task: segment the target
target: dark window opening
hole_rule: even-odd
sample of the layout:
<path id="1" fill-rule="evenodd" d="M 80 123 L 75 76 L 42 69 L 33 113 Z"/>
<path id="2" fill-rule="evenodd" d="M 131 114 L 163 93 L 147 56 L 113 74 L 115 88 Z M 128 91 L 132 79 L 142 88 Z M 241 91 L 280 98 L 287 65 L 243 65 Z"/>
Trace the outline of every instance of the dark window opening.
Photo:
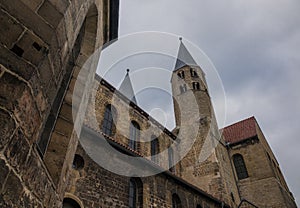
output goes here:
<path id="1" fill-rule="evenodd" d="M 115 132 L 114 133 L 115 128 L 115 124 L 117 111 L 116 110 L 113 106 L 109 104 L 109 105 L 106 106 L 103 120 L 102 127 L 102 132 L 107 135 L 109 136 L 113 136 Z"/>
<path id="2" fill-rule="evenodd" d="M 63 200 L 63 204 L 62 208 L 81 208 L 79 204 L 74 200 L 70 198 L 66 198 Z"/>
<path id="3" fill-rule="evenodd" d="M 194 82 L 192 83 L 193 85 L 193 89 L 196 90 L 200 90 L 200 86 L 199 82 Z"/>
<path id="4" fill-rule="evenodd" d="M 239 180 L 244 179 L 248 177 L 248 174 L 244 160 L 242 156 L 243 155 L 237 154 L 236 153 L 233 157 L 233 160 L 237 176 Z"/>
<path id="5" fill-rule="evenodd" d="M 39 51 L 43 48 L 37 43 L 35 42 L 31 45 L 38 51 Z"/>
<path id="6" fill-rule="evenodd" d="M 153 162 L 158 163 L 158 160 L 157 155 L 159 152 L 159 143 L 158 138 L 155 138 L 155 136 L 152 136 L 151 145 L 151 154 L 152 158 L 151 156 Z"/>
<path id="7" fill-rule="evenodd" d="M 110 0 L 110 4 L 109 19 L 109 41 L 111 41 L 118 38 L 118 34 L 119 20 L 119 0 Z"/>
<path id="8" fill-rule="evenodd" d="M 172 208 L 182 208 L 181 200 L 180 199 L 178 195 L 177 194 L 173 194 L 172 197 Z"/>
<path id="9" fill-rule="evenodd" d="M 177 73 L 178 77 L 182 79 L 186 78 L 185 77 L 185 75 L 184 71 L 181 71 Z"/>
<path id="10" fill-rule="evenodd" d="M 130 134 L 129 143 L 129 147 L 135 150 L 137 150 L 137 143 L 139 139 L 140 135 L 140 127 L 138 123 L 134 121 L 132 121 L 130 125 Z"/>
<path id="11" fill-rule="evenodd" d="M 11 51 L 15 53 L 17 56 L 22 57 L 22 56 L 24 52 L 24 50 L 15 44 L 11 49 Z"/>
<path id="12" fill-rule="evenodd" d="M 84 159 L 82 158 L 83 157 L 77 154 L 75 154 L 72 166 L 72 168 L 76 170 L 80 170 L 83 169 L 84 165 Z"/>
<path id="13" fill-rule="evenodd" d="M 198 75 L 196 71 L 194 70 L 196 69 L 190 68 L 190 71 L 191 77 L 198 77 Z"/>
<path id="14" fill-rule="evenodd" d="M 231 191 L 231 195 L 230 193 L 232 201 L 235 202 L 235 199 L 233 193 Z"/>
<path id="15" fill-rule="evenodd" d="M 143 207 L 143 188 L 142 181 L 138 178 L 131 178 L 129 182 L 129 208 L 132 208 Z"/>

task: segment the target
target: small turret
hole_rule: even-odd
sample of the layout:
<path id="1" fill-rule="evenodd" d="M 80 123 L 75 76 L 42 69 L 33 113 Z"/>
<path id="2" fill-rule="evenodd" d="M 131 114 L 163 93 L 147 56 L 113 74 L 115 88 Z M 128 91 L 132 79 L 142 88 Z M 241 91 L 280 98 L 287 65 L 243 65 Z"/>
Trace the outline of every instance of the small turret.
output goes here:
<path id="1" fill-rule="evenodd" d="M 132 85 L 131 80 L 129 75 L 129 71 L 131 70 L 127 69 L 127 72 L 124 79 L 119 88 L 119 91 L 132 102 L 136 104 L 137 106 L 137 101 L 135 95 Z"/>

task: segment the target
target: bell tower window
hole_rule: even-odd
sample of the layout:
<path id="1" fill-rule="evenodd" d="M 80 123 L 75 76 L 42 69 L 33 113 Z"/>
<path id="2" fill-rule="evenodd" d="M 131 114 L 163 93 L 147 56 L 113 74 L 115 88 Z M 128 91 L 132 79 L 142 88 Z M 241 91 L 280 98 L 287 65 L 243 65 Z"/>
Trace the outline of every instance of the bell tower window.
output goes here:
<path id="1" fill-rule="evenodd" d="M 198 75 L 196 71 L 194 70 L 196 69 L 190 68 L 190 73 L 191 77 L 198 77 Z"/>
<path id="2" fill-rule="evenodd" d="M 193 82 L 193 89 L 196 90 L 200 90 L 200 86 L 199 82 Z"/>
<path id="3" fill-rule="evenodd" d="M 182 79 L 186 78 L 185 77 L 185 75 L 184 71 L 181 71 L 177 73 L 178 77 Z"/>

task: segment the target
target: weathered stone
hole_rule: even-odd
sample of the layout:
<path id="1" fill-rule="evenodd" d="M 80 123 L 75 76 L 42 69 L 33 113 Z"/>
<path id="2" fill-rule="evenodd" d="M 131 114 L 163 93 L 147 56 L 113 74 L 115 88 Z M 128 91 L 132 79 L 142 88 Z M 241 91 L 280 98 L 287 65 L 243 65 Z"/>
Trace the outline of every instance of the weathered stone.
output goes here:
<path id="1" fill-rule="evenodd" d="M 21 0 L 24 4 L 28 6 L 31 10 L 36 11 L 44 0 Z"/>
<path id="2" fill-rule="evenodd" d="M 61 20 L 62 20 L 63 16 L 59 11 L 57 11 L 55 7 L 48 1 L 44 1 L 44 2 L 40 8 L 39 7 L 38 14 L 40 15 L 49 23 L 50 23 L 55 29 Z"/>
<path id="3" fill-rule="evenodd" d="M 70 4 L 68 0 L 48 0 L 59 12 L 63 14 L 63 12 L 64 14 L 66 10 Z"/>
<path id="4" fill-rule="evenodd" d="M 34 66 L 25 61 L 19 57 L 14 53 L 1 45 L 0 46 L 0 64 L 1 64 L 8 69 L 21 76 L 23 79 L 28 80 L 30 79 L 33 74 L 36 70 Z"/>
<path id="5" fill-rule="evenodd" d="M 30 32 L 27 31 L 20 39 L 16 44 L 21 48 L 24 50 L 22 57 L 27 60 L 31 63 L 36 66 L 39 66 L 40 63 L 48 53 L 48 46 L 36 36 Z"/>
<path id="6" fill-rule="evenodd" d="M 50 44 L 52 37 L 54 34 L 54 29 L 49 26 L 44 20 L 35 13 L 21 1 L 17 0 L 11 0 L 9 1 L 1 1 L 1 7 L 3 7 L 8 13 L 13 14 L 16 19 L 21 22 L 25 26 L 31 30 L 44 41 L 48 44 Z"/>
<path id="7" fill-rule="evenodd" d="M 1 159 L 0 160 L 0 188 L 1 186 L 0 191 L 1 194 L 2 190 L 2 186 L 4 185 L 7 175 L 9 172 L 9 170 L 7 166 L 6 165 L 5 161 Z"/>
<path id="8" fill-rule="evenodd" d="M 51 64 L 48 57 L 44 57 L 44 58 L 40 64 L 40 66 L 38 68 L 39 74 L 39 78 L 41 82 L 43 88 L 47 91 L 47 88 L 53 76 L 53 73 Z"/>
<path id="9" fill-rule="evenodd" d="M 14 119 L 5 111 L 4 112 L 1 108 L 0 111 L 0 147 L 0 151 L 8 144 L 16 127 Z"/>
<path id="10" fill-rule="evenodd" d="M 24 30 L 24 28 L 18 23 L 13 19 L 6 13 L 2 10 L 0 10 L 0 26 L 1 24 L 0 31 L 0 43 L 5 45 L 8 48 L 12 48 L 13 45 L 17 40 Z"/>
<path id="11" fill-rule="evenodd" d="M 0 78 L 1 82 L 0 95 L 0 101 L 1 105 L 10 110 L 12 110 L 16 107 L 14 106 L 16 101 L 16 100 L 20 99 L 21 95 L 22 97 L 22 93 L 26 88 L 26 84 L 18 79 L 18 78 L 8 73 L 4 73 L 4 75 Z"/>
<path id="12" fill-rule="evenodd" d="M 40 128 L 41 124 L 40 115 L 30 91 L 26 90 L 22 92 L 22 96 L 17 100 L 17 104 L 15 109 L 14 112 L 15 116 L 19 122 L 21 127 L 26 135 L 30 138 L 30 142 L 34 142 L 37 139 L 35 134 L 37 133 L 36 130 Z M 31 116 L 26 116 L 29 115 Z"/>
<path id="13" fill-rule="evenodd" d="M 20 128 L 15 134 L 12 139 L 11 142 L 6 149 L 4 153 L 10 164 L 12 166 L 16 169 L 18 173 L 25 170 L 26 168 L 25 164 L 27 157 L 27 156 L 29 153 L 30 147 L 24 135 L 21 131 Z"/>
<path id="14" fill-rule="evenodd" d="M 3 207 L 19 207 L 19 200 L 21 196 L 23 189 L 21 182 L 17 176 L 11 171 L 7 179 L 7 182 L 4 186 L 2 194 L 3 199 L 5 203 L 4 204 L 5 206 Z"/>

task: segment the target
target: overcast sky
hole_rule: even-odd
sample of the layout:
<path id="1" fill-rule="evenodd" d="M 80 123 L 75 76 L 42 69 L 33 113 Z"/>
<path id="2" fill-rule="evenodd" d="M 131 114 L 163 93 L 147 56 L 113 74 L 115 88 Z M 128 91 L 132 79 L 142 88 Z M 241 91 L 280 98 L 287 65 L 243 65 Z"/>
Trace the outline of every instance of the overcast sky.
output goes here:
<path id="1" fill-rule="evenodd" d="M 300 95 L 299 91 L 300 87 L 300 0 L 255 0 L 247 1 L 229 0 L 225 1 L 207 0 L 190 0 L 186 1 L 172 0 L 130 0 L 121 2 L 120 19 L 120 36 L 143 31 L 158 31 L 172 33 L 190 41 L 206 53 L 216 67 L 224 86 L 227 106 L 225 125 L 230 124 L 254 115 L 268 140 L 278 160 L 291 190 L 299 203 L 300 199 L 300 170 L 299 166 L 300 150 L 300 139 L 298 134 L 300 122 Z"/>

